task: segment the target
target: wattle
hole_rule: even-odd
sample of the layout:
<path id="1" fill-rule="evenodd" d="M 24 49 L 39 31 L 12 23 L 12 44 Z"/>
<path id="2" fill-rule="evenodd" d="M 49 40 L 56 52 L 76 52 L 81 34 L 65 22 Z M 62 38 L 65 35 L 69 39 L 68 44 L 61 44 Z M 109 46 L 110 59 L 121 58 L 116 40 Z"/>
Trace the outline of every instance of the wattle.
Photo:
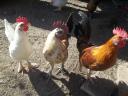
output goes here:
<path id="1" fill-rule="evenodd" d="M 24 26 L 24 29 L 23 29 L 26 33 L 28 30 L 28 26 Z"/>
<path id="2" fill-rule="evenodd" d="M 119 48 L 121 48 L 125 47 L 126 43 L 125 41 L 120 41 L 119 46 Z"/>

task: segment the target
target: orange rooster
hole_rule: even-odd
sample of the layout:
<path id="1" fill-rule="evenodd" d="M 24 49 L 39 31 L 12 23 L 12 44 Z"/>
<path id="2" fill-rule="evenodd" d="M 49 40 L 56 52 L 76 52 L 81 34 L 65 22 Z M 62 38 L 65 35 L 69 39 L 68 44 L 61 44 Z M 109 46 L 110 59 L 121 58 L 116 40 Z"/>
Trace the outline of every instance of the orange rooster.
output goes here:
<path id="1" fill-rule="evenodd" d="M 128 33 L 122 28 L 118 28 L 118 27 L 113 29 L 113 34 L 115 35 L 108 40 L 108 41 L 103 44 L 99 46 L 95 46 L 88 43 L 91 32 L 87 30 L 88 31 L 82 31 L 82 29 L 81 29 L 83 25 L 81 24 L 88 25 L 89 27 L 89 18 L 86 16 L 83 17 L 87 17 L 83 19 L 85 20 L 82 19 L 79 23 L 80 24 L 76 24 L 75 27 L 76 27 L 74 31 L 75 36 L 77 39 L 77 46 L 79 53 L 80 69 L 81 72 L 82 66 L 83 66 L 89 69 L 89 71 L 87 75 L 87 78 L 90 78 L 91 72 L 91 70 L 98 71 L 102 71 L 107 69 L 111 67 L 116 63 L 117 55 L 119 48 L 121 48 L 125 46 L 126 42 L 127 39 L 128 41 Z M 86 15 L 86 14 L 79 12 L 80 17 L 81 16 Z M 88 29 L 88 28 L 86 25 L 86 29 Z M 82 22 L 84 21 L 84 23 L 80 23 Z"/>

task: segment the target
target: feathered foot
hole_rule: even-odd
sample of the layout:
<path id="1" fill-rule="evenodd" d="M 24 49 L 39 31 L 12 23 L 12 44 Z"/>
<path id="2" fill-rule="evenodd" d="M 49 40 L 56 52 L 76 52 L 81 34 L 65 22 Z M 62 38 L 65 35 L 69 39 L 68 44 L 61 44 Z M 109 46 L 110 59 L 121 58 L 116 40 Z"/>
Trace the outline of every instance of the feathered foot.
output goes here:
<path id="1" fill-rule="evenodd" d="M 39 67 L 39 65 L 35 63 L 31 63 L 28 61 L 27 60 L 28 65 L 24 67 L 24 68 L 26 72 L 29 72 L 30 70 L 35 71 L 34 69 Z"/>

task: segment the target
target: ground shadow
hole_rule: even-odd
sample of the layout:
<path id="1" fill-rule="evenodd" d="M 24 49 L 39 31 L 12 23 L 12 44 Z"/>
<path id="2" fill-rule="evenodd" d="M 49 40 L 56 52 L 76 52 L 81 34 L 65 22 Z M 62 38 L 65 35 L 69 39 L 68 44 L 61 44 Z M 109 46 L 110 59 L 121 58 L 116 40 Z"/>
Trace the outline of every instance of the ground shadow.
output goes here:
<path id="1" fill-rule="evenodd" d="M 119 92 L 119 96 L 128 96 L 128 85 L 124 82 L 122 81 L 118 83 Z"/>
<path id="2" fill-rule="evenodd" d="M 83 78 L 82 76 L 78 74 L 72 73 L 68 74 L 70 73 L 66 72 L 66 76 L 70 77 L 69 78 L 68 82 L 65 78 L 55 78 L 53 79 L 59 80 L 67 87 L 70 92 L 69 95 L 72 96 L 89 96 L 86 94 L 81 90 L 80 89 L 81 84 L 83 83 L 85 79 L 84 80 L 84 76 Z"/>
<path id="3" fill-rule="evenodd" d="M 99 94 L 95 96 L 103 96 L 104 93 L 104 96 L 118 96 L 118 89 L 115 83 L 112 81 L 108 79 L 102 78 L 97 78 L 93 79 L 94 81 L 92 85 L 92 82 L 91 82 L 87 80 L 82 76 L 78 74 L 72 73 L 72 72 L 70 73 L 66 72 L 66 74 L 69 78 L 68 82 L 66 79 L 62 78 L 61 79 L 55 78 L 55 79 L 59 80 L 69 89 L 70 93 L 71 96 L 91 96 L 89 95 L 82 90 L 81 89 L 81 85 L 85 83 L 88 83 L 91 91 L 95 94 Z"/>
<path id="4" fill-rule="evenodd" d="M 38 94 L 40 96 L 65 96 L 65 95 L 60 89 L 58 85 L 57 85 L 51 78 L 47 84 L 47 80 L 46 76 L 47 74 L 43 72 L 39 71 L 41 70 L 35 69 L 34 71 L 30 71 L 28 74 L 30 81 L 35 89 L 35 90 Z"/>

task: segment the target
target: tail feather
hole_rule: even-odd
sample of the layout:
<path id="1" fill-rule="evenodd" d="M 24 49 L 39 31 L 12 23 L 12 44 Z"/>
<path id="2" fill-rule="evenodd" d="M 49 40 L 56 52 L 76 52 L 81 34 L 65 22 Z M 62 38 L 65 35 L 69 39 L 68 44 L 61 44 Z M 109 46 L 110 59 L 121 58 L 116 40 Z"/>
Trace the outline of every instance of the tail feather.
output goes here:
<path id="1" fill-rule="evenodd" d="M 85 39 L 83 40 L 86 41 L 84 40 L 89 41 L 91 34 L 91 30 L 90 19 L 87 14 L 81 11 L 79 11 L 78 14 L 81 18 L 81 19 L 77 25 L 76 26 L 77 31 L 74 33 L 77 33 L 77 37 Z"/>
<path id="2" fill-rule="evenodd" d="M 70 14 L 66 22 L 67 26 L 68 26 L 69 32 L 68 37 L 71 37 L 72 33 L 71 34 L 73 27 L 73 12 L 71 13 Z"/>
<path id="3" fill-rule="evenodd" d="M 89 12 L 94 12 L 96 9 L 98 5 L 101 1 L 102 0 L 90 0 L 87 5 L 87 8 Z"/>
<path id="4" fill-rule="evenodd" d="M 81 16 L 82 20 L 84 20 L 88 18 L 87 14 L 83 13 L 85 12 L 80 11 L 77 13 Z"/>
<path id="5" fill-rule="evenodd" d="M 4 20 L 5 30 L 5 34 L 9 41 L 10 43 L 13 39 L 14 35 L 14 30 L 10 24 L 5 18 Z"/>
<path id="6" fill-rule="evenodd" d="M 77 39 L 77 47 L 79 52 L 82 52 L 83 49 L 89 46 L 90 46 L 89 42 L 91 34 L 91 31 L 90 20 L 86 13 L 85 13 L 81 11 L 79 11 L 78 14 L 81 18 L 81 21 L 80 19 L 76 25 L 75 24 L 75 28 L 74 32 L 75 36 Z"/>

